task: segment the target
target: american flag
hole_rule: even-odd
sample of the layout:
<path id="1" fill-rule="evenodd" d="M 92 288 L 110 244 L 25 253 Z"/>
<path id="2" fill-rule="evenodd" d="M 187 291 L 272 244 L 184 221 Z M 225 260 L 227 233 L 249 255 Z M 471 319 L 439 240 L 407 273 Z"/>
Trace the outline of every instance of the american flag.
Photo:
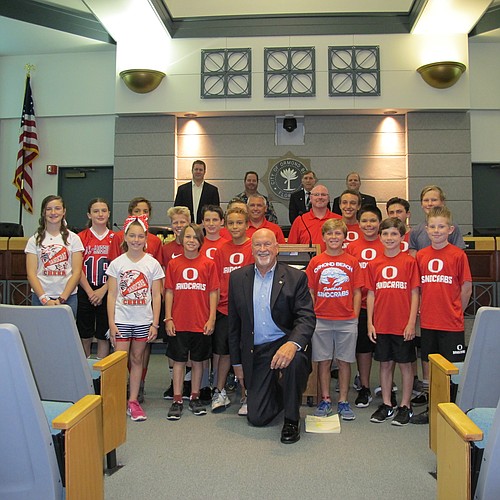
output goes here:
<path id="1" fill-rule="evenodd" d="M 19 139 L 19 151 L 17 157 L 17 164 L 13 184 L 17 189 L 16 198 L 21 201 L 23 206 L 29 213 L 33 213 L 33 168 L 32 163 L 39 154 L 33 98 L 30 83 L 30 76 L 27 76 L 23 108 L 21 122 L 21 129 Z"/>

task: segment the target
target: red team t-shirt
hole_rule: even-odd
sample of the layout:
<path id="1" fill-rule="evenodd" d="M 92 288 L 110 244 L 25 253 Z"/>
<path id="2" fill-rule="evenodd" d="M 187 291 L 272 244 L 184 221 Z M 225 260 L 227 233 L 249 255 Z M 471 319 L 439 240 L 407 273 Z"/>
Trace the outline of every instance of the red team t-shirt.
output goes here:
<path id="1" fill-rule="evenodd" d="M 217 310 L 223 314 L 228 315 L 228 298 L 229 276 L 232 271 L 254 262 L 252 251 L 251 239 L 240 245 L 236 245 L 231 241 L 226 242 L 216 253 L 215 260 L 220 281 L 220 296 Z"/>
<path id="2" fill-rule="evenodd" d="M 229 241 L 221 236 L 218 240 L 210 240 L 205 237 L 204 242 L 200 250 L 200 253 L 213 260 L 215 259 L 215 255 L 219 248 L 223 245 Z"/>
<path id="3" fill-rule="evenodd" d="M 405 327 L 408 323 L 411 307 L 411 291 L 419 286 L 419 275 L 416 260 L 408 254 L 400 252 L 396 257 L 388 257 L 383 254 L 376 260 L 367 264 L 367 288 L 375 293 L 373 319 L 373 323 L 377 334 L 386 334 L 403 335 Z"/>
<path id="4" fill-rule="evenodd" d="M 346 250 L 347 253 L 353 256 L 358 260 L 360 267 L 363 271 L 364 275 L 364 285 L 362 289 L 362 300 L 361 307 L 366 309 L 366 302 L 368 278 L 366 274 L 366 270 L 368 263 L 373 261 L 378 257 L 384 254 L 384 247 L 379 239 L 372 241 L 367 241 L 362 235 L 359 239 L 349 245 Z"/>
<path id="5" fill-rule="evenodd" d="M 162 246 L 161 250 L 162 258 L 162 265 L 166 268 L 168 264 L 171 260 L 176 258 L 184 254 L 184 250 L 183 246 L 175 240 L 172 240 Z"/>
<path id="6" fill-rule="evenodd" d="M 463 250 L 449 243 L 444 248 L 437 250 L 429 246 L 417 252 L 416 258 L 421 277 L 421 289 L 420 322 L 422 328 L 447 331 L 464 331 L 464 319 L 461 300 L 461 288 L 464 282 L 472 281 L 470 269 L 467 257 Z"/>
<path id="7" fill-rule="evenodd" d="M 101 287 L 107 280 L 106 271 L 109 261 L 108 256 L 112 239 L 115 234 L 110 230 L 100 239 L 89 227 L 78 234 L 84 247 L 82 271 L 91 287 L 95 289 Z"/>
<path id="8" fill-rule="evenodd" d="M 203 332 L 204 326 L 209 318 L 210 312 L 209 292 L 219 289 L 219 279 L 214 261 L 200 254 L 194 259 L 188 259 L 183 255 L 171 260 L 168 265 L 166 270 L 165 289 L 173 290 L 173 297 L 172 316 L 177 331 L 196 332 Z"/>
<path id="9" fill-rule="evenodd" d="M 162 248 L 162 243 L 160 239 L 156 236 L 150 233 L 147 233 L 147 242 L 145 252 L 151 255 L 163 266 L 161 250 Z M 122 231 L 116 232 L 111 244 L 108 257 L 110 262 L 117 258 L 119 256 L 125 252 L 122 249 L 121 244 L 124 239 L 124 234 L 123 229 Z"/>
<path id="10" fill-rule="evenodd" d="M 359 239 L 363 237 L 363 235 L 359 227 L 359 223 L 354 223 L 356 224 L 347 225 L 347 235 L 343 244 L 343 248 L 345 249 L 351 244 Z"/>
<path id="11" fill-rule="evenodd" d="M 258 228 L 254 227 L 250 221 L 249 226 L 246 232 L 247 237 L 251 238 L 255 232 L 259 229 L 269 229 L 275 234 L 276 238 L 278 244 L 285 244 L 286 242 L 284 235 L 280 226 L 279 225 L 268 221 L 265 218 L 263 222 Z"/>
<path id="12" fill-rule="evenodd" d="M 345 253 L 338 256 L 331 256 L 323 252 L 311 260 L 306 269 L 309 289 L 313 290 L 315 302 L 315 313 L 318 318 L 329 320 L 347 320 L 354 319 L 356 315 L 353 309 L 353 295 L 354 289 L 362 287 L 364 283 L 363 274 L 356 258 Z"/>

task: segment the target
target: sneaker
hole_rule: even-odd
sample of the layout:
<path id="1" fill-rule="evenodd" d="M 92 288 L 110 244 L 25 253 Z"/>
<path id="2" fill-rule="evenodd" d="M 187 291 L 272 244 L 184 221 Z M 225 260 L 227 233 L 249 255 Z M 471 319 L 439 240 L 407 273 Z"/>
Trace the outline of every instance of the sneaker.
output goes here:
<path id="1" fill-rule="evenodd" d="M 205 406 L 201 403 L 200 398 L 196 398 L 194 399 L 190 399 L 189 404 L 189 409 L 193 414 L 197 416 L 206 415 L 207 412 Z"/>
<path id="2" fill-rule="evenodd" d="M 183 405 L 182 401 L 181 403 L 174 401 L 171 406 L 169 412 L 168 410 L 167 419 L 172 420 L 179 420 L 181 417 L 183 409 Z"/>
<path id="3" fill-rule="evenodd" d="M 144 421 L 148 418 L 147 417 L 144 411 L 138 401 L 129 401 L 127 407 L 127 415 L 129 415 L 132 421 Z"/>
<path id="4" fill-rule="evenodd" d="M 248 414 L 247 398 L 246 396 L 240 399 L 241 406 L 239 410 L 238 411 L 238 415 L 241 416 L 247 416 Z"/>
<path id="5" fill-rule="evenodd" d="M 423 381 L 419 380 L 418 378 L 414 378 L 412 393 L 413 393 L 413 396 L 416 396 L 423 392 L 424 392 L 424 385 Z"/>
<path id="6" fill-rule="evenodd" d="M 356 391 L 360 391 L 362 388 L 363 387 L 360 381 L 359 373 L 357 373 L 354 379 L 353 383 L 353 387 Z"/>
<path id="7" fill-rule="evenodd" d="M 171 381 L 171 383 L 169 387 L 163 394 L 163 398 L 167 400 L 173 400 L 174 391 L 173 388 L 173 381 Z"/>
<path id="8" fill-rule="evenodd" d="M 343 420 L 350 421 L 355 419 L 356 418 L 354 413 L 351 408 L 349 402 L 345 401 L 346 402 L 339 402 L 338 405 L 337 411 L 340 416 Z"/>
<path id="9" fill-rule="evenodd" d="M 330 374 L 331 374 L 331 378 L 338 379 L 339 372 L 338 368 L 332 368 Z"/>
<path id="10" fill-rule="evenodd" d="M 372 401 L 372 397 L 370 389 L 364 386 L 362 386 L 355 401 L 355 406 L 358 407 L 364 408 L 368 407 L 371 401 Z"/>
<path id="11" fill-rule="evenodd" d="M 225 387 L 226 392 L 234 392 L 238 386 L 238 382 L 236 378 L 235 374 L 230 372 L 227 377 Z"/>
<path id="12" fill-rule="evenodd" d="M 413 415 L 413 413 L 412 409 L 407 407 L 408 406 L 400 406 L 402 407 L 398 407 L 396 415 L 393 420 L 391 424 L 397 426 L 404 426 L 409 424 L 410 420 Z"/>
<path id="13" fill-rule="evenodd" d="M 333 411 L 331 401 L 323 400 L 318 404 L 318 405 L 315 411 L 314 412 L 314 416 L 321 417 L 328 417 L 332 415 Z"/>
<path id="14" fill-rule="evenodd" d="M 183 384 L 183 389 L 182 398 L 188 400 L 190 399 L 191 393 L 191 381 L 184 381 Z"/>
<path id="15" fill-rule="evenodd" d="M 211 388 L 207 386 L 200 389 L 200 394 L 199 398 L 202 403 L 206 405 L 206 404 L 210 404 L 212 399 L 212 390 Z"/>
<path id="16" fill-rule="evenodd" d="M 144 382 L 141 382 L 139 389 L 137 402 L 138 401 L 141 405 L 144 401 L 144 396 L 145 392 L 144 387 Z"/>
<path id="17" fill-rule="evenodd" d="M 425 392 L 421 392 L 421 393 L 417 395 L 413 398 L 411 400 L 411 404 L 415 406 L 420 406 L 427 405 L 428 403 L 428 394 Z"/>
<path id="18" fill-rule="evenodd" d="M 425 411 L 419 414 L 413 415 L 410 419 L 410 423 L 420 425 L 424 425 L 429 423 L 429 420 L 428 407 Z"/>
<path id="19" fill-rule="evenodd" d="M 398 405 L 396 396 L 396 392 L 394 391 L 392 391 L 391 394 L 391 404 L 393 408 L 393 409 L 397 409 Z"/>
<path id="20" fill-rule="evenodd" d="M 382 403 L 378 408 L 372 415 L 370 419 L 371 422 L 377 423 L 381 423 L 388 419 L 390 419 L 394 417 L 394 409 L 390 406 L 386 405 Z"/>
<path id="21" fill-rule="evenodd" d="M 381 396 L 382 392 L 381 386 L 379 386 L 374 389 L 374 395 L 377 396 Z M 396 384 L 393 384 L 392 392 L 397 392 L 398 390 L 398 388 Z"/>
<path id="22" fill-rule="evenodd" d="M 214 392 L 212 399 L 211 407 L 212 413 L 218 413 L 224 411 L 231 403 L 229 398 L 226 393 L 226 389 L 222 389 L 220 392 L 217 388 Z"/>
<path id="23" fill-rule="evenodd" d="M 340 388 L 338 378 L 335 386 L 335 392 L 339 393 L 340 392 Z"/>

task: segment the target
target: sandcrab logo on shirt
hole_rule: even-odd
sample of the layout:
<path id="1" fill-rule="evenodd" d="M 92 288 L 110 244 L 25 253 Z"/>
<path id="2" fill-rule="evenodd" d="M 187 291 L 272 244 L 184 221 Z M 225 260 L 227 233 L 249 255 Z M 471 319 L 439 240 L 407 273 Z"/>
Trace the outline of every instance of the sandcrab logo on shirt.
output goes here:
<path id="1" fill-rule="evenodd" d="M 128 270 L 120 274 L 119 288 L 122 295 L 124 297 L 123 302 L 124 305 L 146 305 L 149 291 L 149 284 L 145 275 L 141 272 L 137 270 Z"/>
<path id="2" fill-rule="evenodd" d="M 43 274 L 46 276 L 65 276 L 69 266 L 69 256 L 67 248 L 64 245 L 57 245 L 42 246 L 40 258 L 43 265 Z"/>
<path id="3" fill-rule="evenodd" d="M 342 290 L 342 285 L 347 282 L 349 282 L 349 277 L 344 270 L 334 267 L 329 267 L 322 270 L 320 275 L 319 282 L 321 285 L 325 285 L 321 291 L 318 291 L 317 296 L 323 298 L 331 298 L 344 297 L 349 295 L 349 290 Z"/>

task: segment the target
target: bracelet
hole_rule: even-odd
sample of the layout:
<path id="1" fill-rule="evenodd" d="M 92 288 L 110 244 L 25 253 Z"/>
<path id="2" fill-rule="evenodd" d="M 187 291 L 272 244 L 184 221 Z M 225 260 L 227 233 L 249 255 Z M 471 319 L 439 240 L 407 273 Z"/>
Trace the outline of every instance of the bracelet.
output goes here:
<path id="1" fill-rule="evenodd" d="M 46 294 L 42 294 L 39 298 L 40 301 L 42 305 L 46 305 L 50 299 L 50 297 Z"/>
<path id="2" fill-rule="evenodd" d="M 165 322 L 169 321 L 173 321 L 173 318 L 171 317 L 166 318 L 164 320 Z"/>
<path id="3" fill-rule="evenodd" d="M 156 325 L 152 324 L 151 326 L 156 329 L 159 329 L 159 325 Z"/>

